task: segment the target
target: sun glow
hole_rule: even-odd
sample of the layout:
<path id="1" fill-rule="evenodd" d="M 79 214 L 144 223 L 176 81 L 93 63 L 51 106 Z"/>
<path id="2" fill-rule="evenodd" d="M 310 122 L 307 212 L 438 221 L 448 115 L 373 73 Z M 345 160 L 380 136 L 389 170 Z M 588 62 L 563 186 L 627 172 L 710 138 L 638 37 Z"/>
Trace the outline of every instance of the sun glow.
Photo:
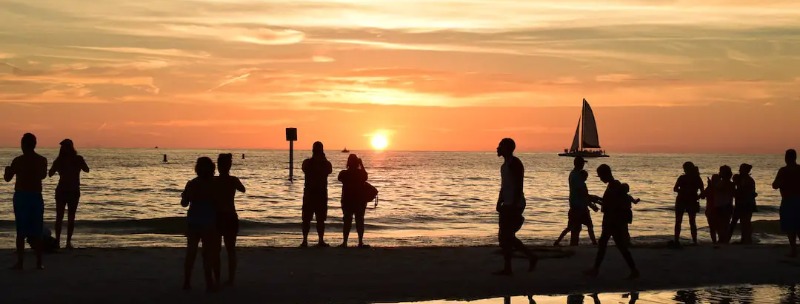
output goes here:
<path id="1" fill-rule="evenodd" d="M 371 143 L 372 147 L 376 150 L 384 150 L 388 147 L 389 143 L 388 137 L 384 134 L 374 134 L 371 139 Z"/>

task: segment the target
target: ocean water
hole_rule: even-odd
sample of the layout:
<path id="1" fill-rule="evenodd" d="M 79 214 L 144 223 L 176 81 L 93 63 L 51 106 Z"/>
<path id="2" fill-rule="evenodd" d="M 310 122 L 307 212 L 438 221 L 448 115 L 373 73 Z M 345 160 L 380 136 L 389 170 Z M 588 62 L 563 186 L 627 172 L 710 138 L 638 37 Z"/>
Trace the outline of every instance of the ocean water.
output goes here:
<path id="1" fill-rule="evenodd" d="M 242 246 L 297 246 L 301 238 L 300 217 L 304 174 L 298 169 L 309 151 L 295 151 L 295 183 L 288 182 L 288 151 L 123 149 L 86 149 L 81 151 L 92 171 L 83 175 L 81 204 L 78 211 L 75 240 L 76 246 L 91 247 L 145 246 L 182 246 L 186 209 L 180 206 L 180 194 L 187 181 L 194 177 L 193 167 L 197 156 L 209 156 L 213 159 L 221 152 L 235 153 L 232 175 L 239 176 L 247 188 L 247 194 L 237 194 L 236 203 L 242 223 Z M 503 160 L 491 152 L 382 152 L 365 151 L 356 153 L 363 158 L 370 176 L 369 181 L 379 189 L 380 204 L 368 211 L 366 241 L 374 245 L 393 246 L 495 245 L 497 215 L 494 210 L 500 181 L 499 170 Z M 630 184 L 632 194 L 643 201 L 634 207 L 635 218 L 630 233 L 639 242 L 667 241 L 672 232 L 674 196 L 672 189 L 676 178 L 682 173 L 681 164 L 690 160 L 699 166 L 704 179 L 726 163 L 736 170 L 740 163 L 747 162 L 754 166 L 752 174 L 757 183 L 759 211 L 753 219 L 771 221 L 757 225 L 756 239 L 766 243 L 783 241 L 773 227 L 778 217 L 779 193 L 769 187 L 776 173 L 783 164 L 783 155 L 686 155 L 664 154 L 614 154 L 611 158 L 591 159 L 587 166 L 590 173 L 588 184 L 591 193 L 601 195 L 604 187 L 593 170 L 602 163 L 610 164 L 619 180 Z M 568 187 L 567 177 L 572 165 L 572 158 L 559 157 L 554 153 L 519 153 L 525 167 L 526 223 L 518 235 L 529 243 L 551 244 L 566 224 Z M 326 238 L 332 245 L 341 241 L 340 185 L 336 179 L 338 171 L 343 169 L 347 154 L 329 150 L 328 157 L 335 169 L 329 180 L 329 217 Z M 0 185 L 0 248 L 11 248 L 14 232 L 12 206 L 13 183 Z M 58 176 L 44 180 L 45 222 L 51 228 L 55 213 L 54 191 Z M 0 149 L 0 164 L 6 165 L 20 152 L 16 149 Z M 705 216 L 699 215 L 700 240 L 709 240 Z M 51 164 L 58 152 L 53 149 L 39 149 Z M 599 229 L 601 213 L 593 213 L 593 218 Z M 684 220 L 684 237 L 689 237 L 688 221 Z M 169 163 L 162 163 L 162 154 L 168 154 Z M 310 239 L 317 240 L 313 230 Z"/>
<path id="2" fill-rule="evenodd" d="M 681 290 L 672 290 L 620 293 L 557 295 L 543 295 L 521 296 L 486 299 L 456 300 L 444 300 L 417 302 L 413 304 L 458 304 L 462 303 L 479 304 L 578 304 L 586 303 L 591 304 L 686 304 L 709 303 L 770 304 L 793 304 L 800 303 L 800 285 L 769 285 L 755 286 L 743 285 Z"/>

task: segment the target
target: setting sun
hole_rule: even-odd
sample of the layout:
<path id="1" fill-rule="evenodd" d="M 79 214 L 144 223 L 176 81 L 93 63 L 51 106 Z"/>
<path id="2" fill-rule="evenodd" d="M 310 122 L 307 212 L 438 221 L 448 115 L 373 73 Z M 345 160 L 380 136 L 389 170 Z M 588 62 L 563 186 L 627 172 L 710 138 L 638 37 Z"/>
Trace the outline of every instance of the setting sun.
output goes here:
<path id="1" fill-rule="evenodd" d="M 389 143 L 387 136 L 383 134 L 374 134 L 371 139 L 371 143 L 372 147 L 376 150 L 382 150 L 386 149 Z"/>

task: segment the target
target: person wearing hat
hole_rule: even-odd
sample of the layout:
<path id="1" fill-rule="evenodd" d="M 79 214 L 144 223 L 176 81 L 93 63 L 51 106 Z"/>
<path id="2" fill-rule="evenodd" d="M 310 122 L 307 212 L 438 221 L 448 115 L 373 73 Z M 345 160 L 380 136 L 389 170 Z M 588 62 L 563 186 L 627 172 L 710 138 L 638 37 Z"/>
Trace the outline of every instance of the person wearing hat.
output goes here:
<path id="1" fill-rule="evenodd" d="M 756 211 L 756 198 L 758 195 L 756 191 L 756 185 L 754 180 L 750 175 L 753 166 L 744 163 L 740 165 L 739 174 L 734 177 L 734 181 L 736 184 L 736 188 L 734 196 L 735 200 L 735 204 L 733 216 L 730 226 L 729 235 L 733 235 L 737 222 L 741 220 L 741 244 L 752 244 L 752 225 L 751 221 L 753 213 Z"/>
<path id="2" fill-rule="evenodd" d="M 578 246 L 579 242 L 579 236 L 583 225 L 587 226 L 589 237 L 593 245 L 597 244 L 593 228 L 591 216 L 589 209 L 596 202 L 596 199 L 588 194 L 588 190 L 584 176 L 589 176 L 584 172 L 584 167 L 587 162 L 582 156 L 576 156 L 573 161 L 574 167 L 570 173 L 568 178 L 569 190 L 569 202 L 568 221 L 567 228 L 564 229 L 559 237 L 554 243 L 555 246 L 559 246 L 561 241 L 569 231 L 571 235 L 570 242 L 570 246 Z"/>
<path id="3" fill-rule="evenodd" d="M 89 173 L 90 169 L 82 156 L 78 155 L 72 140 L 65 139 L 59 143 L 61 144 L 60 151 L 49 172 L 49 176 L 52 177 L 58 172 L 59 178 L 55 193 L 56 207 L 56 221 L 55 225 L 56 239 L 59 247 L 65 208 L 66 208 L 68 213 L 66 249 L 73 249 L 72 239 L 74 228 L 75 217 L 80 198 L 80 177 L 81 171 Z"/>
<path id="4" fill-rule="evenodd" d="M 4 179 L 7 183 L 16 178 L 13 197 L 13 202 L 16 231 L 16 249 L 18 260 L 12 269 L 19 270 L 23 269 L 24 249 L 26 237 L 30 242 L 36 253 L 37 269 L 44 269 L 42 258 L 42 248 L 41 244 L 42 236 L 44 204 L 42 196 L 42 181 L 47 175 L 47 159 L 35 152 L 37 141 L 36 137 L 30 133 L 25 133 L 21 140 L 21 147 L 23 155 L 14 158 L 10 166 L 5 167 Z"/>

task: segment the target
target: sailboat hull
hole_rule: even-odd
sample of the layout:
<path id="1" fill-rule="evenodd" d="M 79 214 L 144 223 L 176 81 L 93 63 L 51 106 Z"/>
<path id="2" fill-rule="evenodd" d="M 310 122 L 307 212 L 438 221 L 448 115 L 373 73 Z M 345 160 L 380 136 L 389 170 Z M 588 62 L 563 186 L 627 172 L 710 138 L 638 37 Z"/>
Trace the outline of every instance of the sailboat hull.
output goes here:
<path id="1" fill-rule="evenodd" d="M 582 151 L 575 151 L 573 152 L 560 153 L 557 155 L 564 157 L 575 157 L 580 156 L 584 158 L 592 158 L 611 157 L 608 155 L 600 153 L 602 152 Z"/>

